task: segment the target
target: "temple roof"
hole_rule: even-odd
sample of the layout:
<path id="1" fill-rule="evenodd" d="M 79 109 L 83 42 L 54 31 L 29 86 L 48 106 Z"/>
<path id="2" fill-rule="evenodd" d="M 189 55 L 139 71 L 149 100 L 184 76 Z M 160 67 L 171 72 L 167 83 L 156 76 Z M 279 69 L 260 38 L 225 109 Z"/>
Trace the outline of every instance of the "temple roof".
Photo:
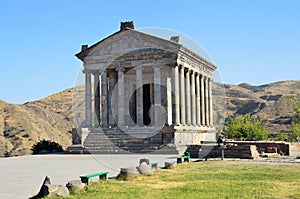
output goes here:
<path id="1" fill-rule="evenodd" d="M 162 49 L 176 53 L 180 53 L 192 58 L 200 61 L 205 63 L 209 66 L 214 70 L 217 68 L 215 65 L 208 60 L 189 49 L 179 43 L 180 37 L 174 36 L 169 40 L 165 39 L 142 32 L 135 30 L 133 22 L 121 22 L 120 30 L 105 38 L 96 43 L 91 46 L 86 45 L 82 45 L 81 51 L 75 55 L 79 59 L 84 62 L 86 57 L 95 56 L 99 56 L 95 51 L 102 48 L 111 49 L 101 53 L 100 56 L 107 56 L 116 53 L 116 50 L 112 49 L 113 44 L 117 42 L 119 46 L 116 48 L 120 48 L 121 52 L 127 53 L 134 51 L 139 48 L 145 49 L 150 48 L 155 48 Z M 122 38 L 126 38 L 128 43 L 135 43 L 131 45 L 123 47 L 124 39 Z"/>

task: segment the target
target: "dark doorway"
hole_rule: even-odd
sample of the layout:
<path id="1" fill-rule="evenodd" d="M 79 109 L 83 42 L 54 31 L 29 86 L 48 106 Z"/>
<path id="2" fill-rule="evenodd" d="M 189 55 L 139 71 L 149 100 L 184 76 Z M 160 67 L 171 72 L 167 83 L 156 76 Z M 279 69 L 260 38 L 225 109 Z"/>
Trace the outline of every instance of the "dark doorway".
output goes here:
<path id="1" fill-rule="evenodd" d="M 149 110 L 151 106 L 151 102 L 150 98 L 151 96 L 150 91 L 151 87 L 150 84 L 147 84 L 143 85 L 143 120 L 145 125 L 149 125 L 151 123 L 151 119 L 149 114 Z"/>
<path id="2" fill-rule="evenodd" d="M 137 122 L 136 113 L 137 115 L 136 110 L 136 91 L 134 91 L 129 101 L 129 113 L 131 118 L 134 123 L 136 123 Z"/>

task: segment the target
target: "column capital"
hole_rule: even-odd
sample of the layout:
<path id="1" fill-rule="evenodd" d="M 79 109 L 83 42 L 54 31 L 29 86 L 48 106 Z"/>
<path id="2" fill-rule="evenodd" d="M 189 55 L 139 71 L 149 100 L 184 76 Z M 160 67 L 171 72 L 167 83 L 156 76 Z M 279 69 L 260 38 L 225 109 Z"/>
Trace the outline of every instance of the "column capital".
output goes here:
<path id="1" fill-rule="evenodd" d="M 90 72 L 94 75 L 99 75 L 100 73 L 100 71 L 98 70 L 93 70 Z"/>
<path id="2" fill-rule="evenodd" d="M 81 71 L 83 72 L 81 73 L 91 74 L 93 72 L 90 70 L 85 69 Z"/>
<path id="3" fill-rule="evenodd" d="M 160 68 L 160 65 L 158 64 L 153 64 L 152 67 L 153 69 Z"/>
<path id="4" fill-rule="evenodd" d="M 143 66 L 136 66 L 135 68 L 136 70 L 140 70 L 143 71 L 144 70 Z"/>
<path id="5" fill-rule="evenodd" d="M 192 70 L 188 68 L 185 68 L 184 71 L 186 73 L 191 73 Z"/>
<path id="6" fill-rule="evenodd" d="M 118 73 L 119 71 L 124 72 L 126 69 L 124 67 L 120 66 L 115 69 Z"/>

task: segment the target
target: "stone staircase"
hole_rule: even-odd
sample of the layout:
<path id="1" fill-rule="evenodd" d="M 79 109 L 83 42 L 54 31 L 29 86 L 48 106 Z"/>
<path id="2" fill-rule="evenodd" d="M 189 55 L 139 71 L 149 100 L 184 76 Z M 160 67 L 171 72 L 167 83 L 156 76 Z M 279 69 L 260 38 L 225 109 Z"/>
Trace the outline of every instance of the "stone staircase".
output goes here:
<path id="1" fill-rule="evenodd" d="M 93 129 L 88 135 L 84 141 L 83 147 L 77 146 L 76 145 L 68 148 L 66 153 L 79 153 L 83 154 L 87 153 L 92 154 L 133 154 L 137 153 L 142 154 L 178 154 L 176 147 L 173 143 L 163 143 L 162 138 L 163 134 L 160 132 L 153 132 L 153 129 L 149 128 L 137 128 L 125 129 L 125 132 L 118 128 L 107 128 L 103 129 Z"/>

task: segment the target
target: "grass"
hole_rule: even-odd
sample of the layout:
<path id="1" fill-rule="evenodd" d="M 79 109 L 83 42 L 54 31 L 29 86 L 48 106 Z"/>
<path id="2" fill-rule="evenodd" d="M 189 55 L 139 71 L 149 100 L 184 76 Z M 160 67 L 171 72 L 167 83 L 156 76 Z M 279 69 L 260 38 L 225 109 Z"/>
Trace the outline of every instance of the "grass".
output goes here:
<path id="1" fill-rule="evenodd" d="M 90 186 L 81 191 L 77 190 L 72 193 L 70 198 L 76 198 L 80 199 L 89 198 L 141 198 L 204 198 L 231 198 L 235 199 L 240 198 L 300 198 L 300 165 L 293 164 L 248 163 L 220 161 L 207 161 L 209 162 L 186 163 L 174 169 L 156 171 L 154 175 L 150 176 L 139 176 L 134 179 L 128 181 L 110 180 L 107 182 L 92 182 Z"/>

